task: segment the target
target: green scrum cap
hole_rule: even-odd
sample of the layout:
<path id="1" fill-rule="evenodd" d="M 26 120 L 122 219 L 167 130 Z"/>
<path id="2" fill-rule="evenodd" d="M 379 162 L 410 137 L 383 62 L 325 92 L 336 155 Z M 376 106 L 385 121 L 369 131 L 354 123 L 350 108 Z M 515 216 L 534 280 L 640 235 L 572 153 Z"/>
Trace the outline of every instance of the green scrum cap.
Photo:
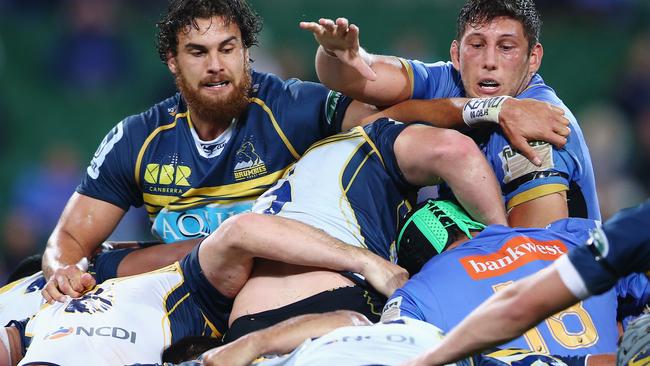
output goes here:
<path id="1" fill-rule="evenodd" d="M 416 238 L 425 239 L 433 246 L 438 254 L 445 250 L 448 244 L 449 238 L 449 229 L 455 226 L 464 233 L 471 239 L 470 230 L 483 230 L 486 226 L 470 218 L 468 214 L 460 207 L 452 201 L 444 200 L 433 200 L 429 199 L 422 207 L 417 210 L 407 219 L 400 232 L 397 241 L 397 246 L 398 252 L 404 240 L 408 239 L 412 240 Z"/>

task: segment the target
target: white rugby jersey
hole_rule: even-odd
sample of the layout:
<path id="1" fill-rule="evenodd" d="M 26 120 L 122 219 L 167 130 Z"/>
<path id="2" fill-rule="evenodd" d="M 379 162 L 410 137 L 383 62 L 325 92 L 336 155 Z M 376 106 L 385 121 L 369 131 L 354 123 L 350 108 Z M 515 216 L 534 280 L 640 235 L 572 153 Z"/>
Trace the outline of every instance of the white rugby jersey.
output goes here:
<path id="1" fill-rule="evenodd" d="M 45 301 L 41 294 L 41 292 L 46 282 L 40 271 L 30 276 L 25 277 L 8 284 L 0 289 L 0 327 L 5 325 L 12 320 L 20 321 L 31 317 L 38 312 Z"/>
<path id="2" fill-rule="evenodd" d="M 348 244 L 366 248 L 389 260 L 395 260 L 394 243 L 399 217 L 407 214 L 410 208 L 403 195 L 407 190 L 415 192 L 417 188 L 409 185 L 400 174 L 393 151 L 393 145 L 396 137 L 406 126 L 384 118 L 362 128 L 358 127 L 348 132 L 329 137 L 312 145 L 298 162 L 290 168 L 282 179 L 257 200 L 253 208 L 254 212 L 281 216 L 299 221 L 323 230 L 332 236 Z"/>
<path id="3" fill-rule="evenodd" d="M 182 337 L 190 335 L 209 335 L 210 325 L 192 300 L 185 283 L 183 273 L 178 262 L 162 269 L 141 275 L 109 280 L 79 298 L 62 303 L 48 304 L 28 322 L 25 336 L 31 339 L 27 353 L 19 365 L 24 365 L 34 361 L 64 365 L 84 364 L 91 365 L 123 365 L 160 363 L 163 349 Z"/>
<path id="4" fill-rule="evenodd" d="M 253 365 L 260 366 L 314 366 L 327 365 L 348 366 L 371 365 L 399 365 L 422 353 L 442 340 L 443 334 L 440 329 L 428 323 L 408 318 L 401 318 L 389 323 L 380 323 L 370 326 L 352 326 L 339 328 L 315 340 L 307 340 L 293 352 L 286 356 L 278 358 L 258 361 Z M 462 364 L 471 364 L 469 359 Z"/>

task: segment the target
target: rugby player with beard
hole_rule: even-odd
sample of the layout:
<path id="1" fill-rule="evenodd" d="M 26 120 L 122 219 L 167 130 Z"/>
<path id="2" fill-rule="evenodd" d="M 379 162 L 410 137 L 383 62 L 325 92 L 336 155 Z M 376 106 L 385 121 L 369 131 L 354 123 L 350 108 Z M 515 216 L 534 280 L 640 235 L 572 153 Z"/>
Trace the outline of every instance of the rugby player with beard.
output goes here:
<path id="1" fill-rule="evenodd" d="M 95 279 L 87 273 L 86 262 L 114 229 L 129 208 L 145 206 L 150 217 L 153 234 L 166 243 L 196 239 L 207 236 L 229 217 L 250 209 L 255 199 L 282 176 L 284 172 L 314 142 L 352 126 L 351 122 L 369 114 L 370 110 L 355 102 L 318 84 L 295 80 L 283 81 L 273 74 L 252 71 L 248 49 L 255 44 L 262 25 L 259 17 L 244 0 L 171 0 L 168 12 L 158 24 L 158 54 L 174 76 L 179 92 L 142 113 L 125 118 L 107 134 L 92 159 L 82 182 L 72 196 L 48 242 L 43 261 L 43 270 L 48 282 L 43 292 L 46 301 L 65 300 L 65 295 L 76 297 L 95 284 Z M 151 256 L 137 269 L 142 272 L 168 264 L 168 256 Z"/>
<path id="2" fill-rule="evenodd" d="M 180 92 L 143 113 L 128 117 L 116 125 L 105 137 L 92 159 L 82 182 L 70 199 L 47 245 L 43 260 L 43 272 L 48 281 L 43 291 L 46 301 L 65 301 L 66 295 L 77 297 L 96 283 L 83 265 L 113 230 L 129 208 L 144 205 L 150 217 L 153 233 L 163 242 L 189 241 L 190 245 L 213 232 L 228 217 L 250 210 L 255 199 L 278 180 L 293 163 L 315 142 L 358 124 L 376 110 L 317 84 L 293 79 L 285 81 L 272 74 L 253 71 L 250 66 L 249 48 L 255 44 L 262 22 L 245 0 L 171 0 L 168 13 L 159 23 L 158 48 L 160 57 L 174 76 Z M 486 185 L 475 184 L 481 180 L 481 169 L 471 174 L 460 169 L 456 173 L 460 181 L 455 192 L 462 202 L 471 202 L 470 213 L 486 223 L 502 222 L 504 215 L 500 197 L 485 192 L 498 192 L 498 185 L 489 178 Z M 137 273 L 162 267 L 183 256 L 188 248 L 179 245 L 180 252 L 168 255 L 148 255 L 137 263 Z M 454 146 L 465 137 L 454 131 L 439 132 L 431 148 L 445 154 L 448 146 Z M 533 115 L 549 118 L 548 107 L 541 103 L 524 109 L 515 120 L 525 123 Z M 450 102 L 438 118 L 462 121 L 462 106 Z"/>

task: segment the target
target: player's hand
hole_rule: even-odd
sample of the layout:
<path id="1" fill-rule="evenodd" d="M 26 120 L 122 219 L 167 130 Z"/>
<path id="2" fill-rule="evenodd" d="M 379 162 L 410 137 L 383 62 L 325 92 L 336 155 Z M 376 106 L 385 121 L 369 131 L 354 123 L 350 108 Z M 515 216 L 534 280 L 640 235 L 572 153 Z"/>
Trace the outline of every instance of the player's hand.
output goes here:
<path id="1" fill-rule="evenodd" d="M 259 356 L 254 340 L 255 334 L 249 334 L 233 342 L 220 347 L 215 348 L 206 352 L 202 355 L 203 365 L 214 366 L 248 366 Z"/>
<path id="2" fill-rule="evenodd" d="M 82 270 L 79 265 L 67 265 L 56 270 L 49 279 L 42 291 L 42 295 L 49 304 L 55 301 L 64 302 L 70 297 L 75 298 L 82 296 L 81 295 L 95 286 L 96 282 L 92 275 Z"/>
<path id="3" fill-rule="evenodd" d="M 361 273 L 366 279 L 370 285 L 386 297 L 390 297 L 396 290 L 404 285 L 408 279 L 408 273 L 405 269 L 382 258 L 366 250 L 369 259 L 365 263 L 364 268 Z"/>
<path id="4" fill-rule="evenodd" d="M 569 120 L 565 117 L 563 109 L 545 102 L 529 99 L 523 99 L 507 98 L 499 114 L 499 123 L 504 133 L 511 145 L 535 165 L 540 166 L 542 162 L 536 152 L 527 142 L 532 141 L 544 141 L 552 144 L 559 148 L 563 148 L 571 131 L 569 124 Z"/>
<path id="5" fill-rule="evenodd" d="M 362 56 L 359 38 L 359 29 L 355 24 L 350 24 L 346 18 L 339 18 L 335 20 L 321 18 L 318 22 L 300 22 L 299 28 L 312 32 L 316 40 L 327 53 L 331 55 L 333 54 L 344 63 L 355 69 L 365 78 L 372 81 L 376 80 L 377 76 L 370 66 Z"/>

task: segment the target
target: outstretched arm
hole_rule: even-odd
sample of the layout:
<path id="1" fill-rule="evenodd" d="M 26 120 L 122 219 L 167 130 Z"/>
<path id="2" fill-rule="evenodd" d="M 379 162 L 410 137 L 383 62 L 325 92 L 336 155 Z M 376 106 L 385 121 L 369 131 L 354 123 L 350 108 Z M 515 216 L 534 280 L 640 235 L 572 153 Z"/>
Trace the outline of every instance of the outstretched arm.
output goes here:
<path id="1" fill-rule="evenodd" d="M 349 245 L 334 238 L 322 231 L 300 222 L 282 217 L 252 213 L 245 213 L 230 218 L 223 223 L 217 231 L 204 240 L 199 250 L 199 259 L 203 272 L 214 287 L 225 296 L 234 297 L 241 289 L 249 277 L 254 258 L 260 258 L 297 265 L 325 268 L 336 271 L 350 271 L 362 274 L 375 289 L 388 296 L 408 279 L 407 271 L 364 249 Z"/>
<path id="2" fill-rule="evenodd" d="M 462 130 L 476 125 L 497 124 L 515 149 L 519 151 L 538 167 L 542 162 L 533 148 L 529 145 L 527 141 L 546 141 L 562 149 L 566 143 L 567 138 L 571 131 L 569 127 L 569 120 L 565 117 L 562 109 L 545 102 L 528 99 L 519 100 L 514 98 L 495 97 L 493 98 L 456 98 L 421 100 L 409 100 L 398 104 L 365 118 L 364 123 L 371 122 L 382 117 L 387 117 L 404 123 L 421 121 L 429 123 L 436 127 Z"/>
<path id="3" fill-rule="evenodd" d="M 321 19 L 317 22 L 301 22 L 300 27 L 313 33 L 315 38 L 320 45 L 316 55 L 316 71 L 321 82 L 329 88 L 338 91 L 353 98 L 372 105 L 383 106 L 392 105 L 409 98 L 411 94 L 411 86 L 407 71 L 397 57 L 374 55 L 368 53 L 360 46 L 359 37 L 359 28 L 344 18 L 339 18 L 335 21 L 328 19 Z"/>
<path id="4" fill-rule="evenodd" d="M 213 366 L 225 365 L 232 366 L 247 366 L 260 355 L 269 354 L 285 354 L 292 351 L 307 339 L 319 337 L 335 329 L 346 326 L 364 326 L 371 325 L 370 321 L 359 313 L 348 311 L 338 311 L 322 314 L 310 314 L 292 318 L 268 328 L 251 333 L 227 345 L 205 352 L 203 359 L 203 364 Z"/>
<path id="5" fill-rule="evenodd" d="M 409 365 L 442 365 L 456 361 L 489 348 L 497 346 L 521 335 L 544 319 L 576 303 L 578 300 L 565 285 L 556 269 L 550 266 L 535 274 L 517 282 L 496 293 L 478 307 L 446 336 L 443 341 L 427 352 L 413 360 Z"/>
<path id="6" fill-rule="evenodd" d="M 84 265 L 103 241 L 109 236 L 125 213 L 122 209 L 109 203 L 77 193 L 74 193 L 68 202 L 57 225 L 49 239 L 43 257 L 43 274 L 48 281 L 42 293 L 46 301 L 64 301 L 66 295 L 78 298 L 84 291 L 93 287 L 95 282 L 91 275 L 87 273 Z"/>

